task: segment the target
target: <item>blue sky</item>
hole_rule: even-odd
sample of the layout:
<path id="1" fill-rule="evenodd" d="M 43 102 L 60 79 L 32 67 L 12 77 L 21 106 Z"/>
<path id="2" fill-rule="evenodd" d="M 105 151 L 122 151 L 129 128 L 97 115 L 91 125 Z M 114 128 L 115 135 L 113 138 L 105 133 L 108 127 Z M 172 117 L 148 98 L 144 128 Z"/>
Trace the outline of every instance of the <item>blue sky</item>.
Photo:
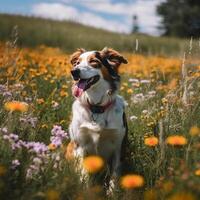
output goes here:
<path id="1" fill-rule="evenodd" d="M 156 14 L 156 6 L 164 0 L 7 0 L 2 2 L 1 1 L 0 12 L 3 13 L 7 13 L 27 15 L 36 16 L 53 19 L 60 20 L 72 20 L 77 21 L 84 24 L 113 31 L 120 32 L 128 33 L 131 31 L 132 23 L 132 16 L 137 14 L 138 18 L 138 22 L 141 32 L 147 33 L 153 35 L 159 35 L 160 33 L 157 28 L 158 24 L 159 26 L 160 18 Z"/>

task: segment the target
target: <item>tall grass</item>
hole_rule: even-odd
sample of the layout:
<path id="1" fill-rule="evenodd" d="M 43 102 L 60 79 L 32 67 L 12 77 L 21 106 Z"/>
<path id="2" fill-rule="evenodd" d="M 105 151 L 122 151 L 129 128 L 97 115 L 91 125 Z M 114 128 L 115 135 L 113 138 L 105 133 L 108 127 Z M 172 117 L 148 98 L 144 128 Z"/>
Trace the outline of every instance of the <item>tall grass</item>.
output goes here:
<path id="1" fill-rule="evenodd" d="M 98 50 L 106 46 L 112 47 L 120 51 L 139 53 L 163 55 L 169 55 L 178 56 L 183 53 L 189 44 L 189 41 L 181 39 L 174 38 L 160 37 L 155 37 L 142 34 L 122 34 L 111 32 L 82 25 L 74 22 L 64 21 L 54 21 L 50 20 L 31 17 L 27 17 L 15 15 L 0 14 L 0 39 L 5 41 L 9 40 L 11 32 L 14 26 L 18 26 L 19 38 L 19 43 L 21 46 L 34 47 L 43 44 L 55 47 L 59 47 L 64 50 L 68 52 L 73 52 L 77 47 L 82 47 L 89 50 L 94 49 Z M 195 41 L 193 45 L 199 45 Z"/>

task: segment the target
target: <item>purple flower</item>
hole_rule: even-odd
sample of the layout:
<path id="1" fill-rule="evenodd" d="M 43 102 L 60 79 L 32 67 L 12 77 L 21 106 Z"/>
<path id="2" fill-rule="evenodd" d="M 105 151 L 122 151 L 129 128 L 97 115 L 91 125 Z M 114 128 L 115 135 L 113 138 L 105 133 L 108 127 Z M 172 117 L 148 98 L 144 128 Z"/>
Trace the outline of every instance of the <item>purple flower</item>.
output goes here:
<path id="1" fill-rule="evenodd" d="M 24 117 L 20 117 L 20 122 L 27 123 L 25 124 L 29 124 L 34 128 L 35 128 L 38 120 L 37 119 L 36 117 L 26 116 Z"/>
<path id="2" fill-rule="evenodd" d="M 8 91 L 6 91 L 3 93 L 3 97 L 8 98 L 12 97 L 12 93 Z"/>
<path id="3" fill-rule="evenodd" d="M 61 145 L 63 140 L 66 139 L 68 139 L 69 138 L 68 133 L 63 130 L 62 131 L 62 127 L 57 125 L 54 125 L 53 129 L 51 131 L 52 136 L 50 138 L 51 143 L 57 145 L 55 146 L 59 146 Z"/>
<path id="4" fill-rule="evenodd" d="M 41 154 L 46 152 L 47 150 L 48 152 L 48 148 L 44 143 L 40 142 L 27 142 L 26 147 L 27 145 L 27 147 L 31 152 L 35 152 L 37 154 Z"/>
<path id="5" fill-rule="evenodd" d="M 0 93 L 2 93 L 6 91 L 6 86 L 1 84 L 0 85 Z"/>
<path id="6" fill-rule="evenodd" d="M 12 133 L 9 135 L 11 140 L 16 141 L 19 139 L 19 136 L 15 134 Z"/>

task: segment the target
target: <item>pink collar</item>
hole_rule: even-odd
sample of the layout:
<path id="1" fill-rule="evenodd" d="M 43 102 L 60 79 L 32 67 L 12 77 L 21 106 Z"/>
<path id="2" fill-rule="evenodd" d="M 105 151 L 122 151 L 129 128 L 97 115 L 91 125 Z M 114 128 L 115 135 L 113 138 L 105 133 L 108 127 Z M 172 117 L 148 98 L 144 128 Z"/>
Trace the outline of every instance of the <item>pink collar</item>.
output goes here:
<path id="1" fill-rule="evenodd" d="M 107 109 L 112 105 L 114 104 L 115 100 L 111 101 L 107 101 L 109 102 L 104 105 L 92 104 L 88 101 L 90 100 L 87 100 L 88 105 L 87 106 L 92 113 L 99 114 L 104 113 L 106 109 Z"/>

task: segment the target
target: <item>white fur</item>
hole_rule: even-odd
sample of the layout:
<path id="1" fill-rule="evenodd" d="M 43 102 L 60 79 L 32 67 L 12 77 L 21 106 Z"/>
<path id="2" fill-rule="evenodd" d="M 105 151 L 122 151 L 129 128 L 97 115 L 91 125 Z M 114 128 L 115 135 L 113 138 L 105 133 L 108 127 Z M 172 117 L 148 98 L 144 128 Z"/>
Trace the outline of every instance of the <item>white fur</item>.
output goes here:
<path id="1" fill-rule="evenodd" d="M 120 166 L 120 162 L 121 146 L 125 133 L 125 128 L 123 122 L 123 116 L 125 104 L 123 98 L 115 93 L 116 94 L 109 95 L 110 86 L 108 82 L 104 80 L 100 70 L 94 68 L 88 65 L 87 58 L 92 52 L 86 52 L 80 56 L 82 59 L 80 64 L 75 66 L 81 70 L 81 78 L 89 78 L 95 75 L 99 74 L 101 78 L 99 81 L 87 90 L 78 98 L 74 102 L 72 108 L 73 117 L 70 126 L 70 134 L 71 140 L 75 141 L 78 145 L 78 147 L 74 153 L 77 156 L 81 156 L 82 158 L 87 155 L 99 155 L 103 157 L 106 161 L 112 160 L 112 171 L 116 174 Z M 106 109 L 104 113 L 98 114 L 94 114 L 88 109 L 87 104 L 88 100 L 92 104 L 99 104 L 104 105 L 111 101 L 115 102 L 111 106 Z"/>

